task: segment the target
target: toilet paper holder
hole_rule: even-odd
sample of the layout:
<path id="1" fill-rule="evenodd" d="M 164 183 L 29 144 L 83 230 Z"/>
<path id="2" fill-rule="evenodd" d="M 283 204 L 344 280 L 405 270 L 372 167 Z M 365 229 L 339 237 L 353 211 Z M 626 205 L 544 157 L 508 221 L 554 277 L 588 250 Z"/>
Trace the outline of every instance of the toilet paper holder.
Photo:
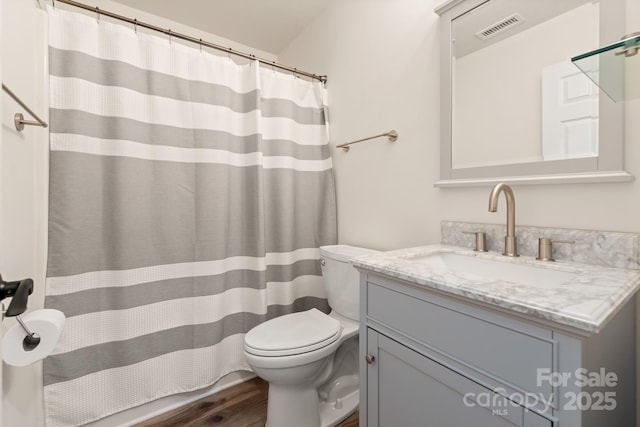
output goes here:
<path id="1" fill-rule="evenodd" d="M 5 299 L 11 297 L 12 299 L 6 311 L 3 310 L 3 316 L 10 317 L 15 317 L 27 335 L 23 341 L 23 348 L 27 351 L 32 350 L 37 347 L 41 339 L 39 335 L 31 331 L 19 316 L 26 311 L 27 307 L 28 297 L 33 291 L 33 280 L 29 278 L 18 281 L 8 282 L 4 281 L 0 274 L 0 301 Z"/>

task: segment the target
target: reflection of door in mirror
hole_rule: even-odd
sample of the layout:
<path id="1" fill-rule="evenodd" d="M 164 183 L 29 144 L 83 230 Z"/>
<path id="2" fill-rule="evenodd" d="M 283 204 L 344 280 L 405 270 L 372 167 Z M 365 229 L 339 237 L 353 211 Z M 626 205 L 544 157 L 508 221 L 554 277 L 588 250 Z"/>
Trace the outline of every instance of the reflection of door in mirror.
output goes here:
<path id="1" fill-rule="evenodd" d="M 593 157 L 598 157 L 599 111 L 599 92 L 597 86 L 568 60 L 542 68 L 542 154 L 543 160 L 554 160 L 574 158 Z"/>
<path id="2" fill-rule="evenodd" d="M 556 77 L 557 88 L 555 96 L 579 98 L 581 107 L 570 107 L 547 112 L 543 101 L 543 70 L 551 65 L 567 61 L 576 54 L 599 46 L 599 3 L 582 0 L 551 1 L 511 0 L 491 0 L 453 20 L 452 97 L 452 168 L 456 169 L 583 157 L 597 156 L 598 112 L 597 89 L 585 88 L 583 81 Z M 553 128 L 555 136 L 564 138 L 552 144 L 550 132 L 543 128 L 543 118 L 563 114 Z M 595 101 L 582 102 L 585 90 L 595 94 Z M 580 108 L 582 116 L 568 117 Z"/>

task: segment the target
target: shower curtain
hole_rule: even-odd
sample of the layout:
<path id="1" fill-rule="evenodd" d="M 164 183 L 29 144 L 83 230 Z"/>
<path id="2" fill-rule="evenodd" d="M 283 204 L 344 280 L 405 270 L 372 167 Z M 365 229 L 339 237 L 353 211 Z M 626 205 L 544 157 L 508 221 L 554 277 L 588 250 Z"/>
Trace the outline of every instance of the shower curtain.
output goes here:
<path id="1" fill-rule="evenodd" d="M 44 361 L 44 394 L 47 426 L 80 425 L 164 396 L 206 387 L 231 371 L 249 369 L 242 352 L 243 335 L 254 326 L 274 316 L 315 307 L 328 312 L 319 265 L 319 246 L 336 242 L 336 213 L 333 177 L 325 116 L 325 94 L 321 83 L 305 81 L 253 62 L 245 65 L 157 35 L 142 34 L 129 27 L 78 13 L 49 8 L 50 122 L 50 192 L 49 247 L 45 307 L 62 310 L 68 319 L 55 353 Z"/>

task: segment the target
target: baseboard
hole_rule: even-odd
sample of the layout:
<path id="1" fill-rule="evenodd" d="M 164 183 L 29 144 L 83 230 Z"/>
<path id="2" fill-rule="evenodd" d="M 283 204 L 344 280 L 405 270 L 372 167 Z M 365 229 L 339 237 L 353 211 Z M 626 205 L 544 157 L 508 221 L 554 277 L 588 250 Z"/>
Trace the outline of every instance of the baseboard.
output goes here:
<path id="1" fill-rule="evenodd" d="M 165 397 L 134 408 L 129 409 L 85 425 L 91 427 L 129 427 L 160 415 L 214 394 L 255 377 L 254 372 L 244 371 L 237 371 L 229 374 L 222 378 L 212 386 L 199 390 Z"/>

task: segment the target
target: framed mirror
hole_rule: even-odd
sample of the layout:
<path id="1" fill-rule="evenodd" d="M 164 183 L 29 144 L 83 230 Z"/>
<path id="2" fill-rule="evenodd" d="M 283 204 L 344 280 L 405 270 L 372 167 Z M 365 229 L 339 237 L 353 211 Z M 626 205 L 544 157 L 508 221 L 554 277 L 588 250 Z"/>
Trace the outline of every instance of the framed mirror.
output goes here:
<path id="1" fill-rule="evenodd" d="M 481 185 L 504 181 L 512 183 L 547 183 L 629 181 L 634 178 L 624 171 L 624 103 L 615 103 L 604 94 L 570 61 L 571 57 L 616 40 L 624 33 L 624 0 L 449 0 L 435 9 L 441 18 L 441 178 L 435 186 L 458 186 Z"/>

